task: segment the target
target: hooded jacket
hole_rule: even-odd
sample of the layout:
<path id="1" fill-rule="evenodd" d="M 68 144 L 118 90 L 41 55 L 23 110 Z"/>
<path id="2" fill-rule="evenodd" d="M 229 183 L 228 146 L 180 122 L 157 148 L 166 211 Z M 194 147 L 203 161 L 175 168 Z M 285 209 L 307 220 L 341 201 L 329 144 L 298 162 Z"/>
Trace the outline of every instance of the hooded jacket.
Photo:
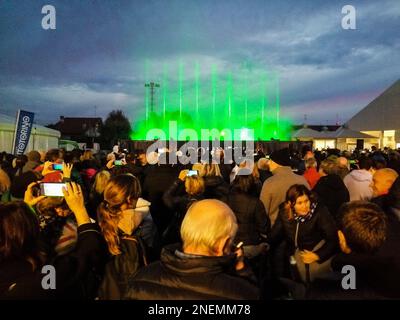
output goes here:
<path id="1" fill-rule="evenodd" d="M 353 170 L 347 175 L 345 177 L 343 181 L 349 192 L 350 201 L 363 200 L 367 201 L 371 199 L 373 195 L 373 191 L 370 185 L 372 181 L 372 175 L 369 171 L 365 170 Z"/>
<path id="2" fill-rule="evenodd" d="M 118 223 L 118 227 L 122 232 L 122 233 L 127 235 L 131 235 L 137 230 L 136 234 L 141 237 L 148 247 L 153 247 L 154 243 L 156 230 L 150 213 L 150 207 L 151 203 L 143 198 L 139 198 L 136 205 L 135 209 L 124 210 L 122 213 L 122 217 Z"/>

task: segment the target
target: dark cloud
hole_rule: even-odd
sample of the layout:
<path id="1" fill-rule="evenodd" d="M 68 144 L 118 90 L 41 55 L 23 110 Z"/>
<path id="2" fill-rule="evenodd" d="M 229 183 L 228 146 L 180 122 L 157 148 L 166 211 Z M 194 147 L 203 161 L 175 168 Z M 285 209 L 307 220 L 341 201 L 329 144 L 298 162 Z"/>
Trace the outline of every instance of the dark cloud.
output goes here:
<path id="1" fill-rule="evenodd" d="M 350 97 L 351 102 L 331 103 L 343 117 L 349 117 L 372 98 L 369 92 L 378 92 L 399 78 L 400 42 L 398 34 L 400 11 L 400 3 L 396 0 L 369 2 L 359 0 L 351 2 L 357 9 L 357 30 L 342 30 L 341 23 L 343 1 L 245 1 L 180 1 L 105 1 L 93 0 L 15 1 L 0 1 L 0 111 L 11 113 L 22 105 L 32 108 L 39 113 L 38 119 L 44 123 L 56 121 L 60 114 L 90 115 L 95 104 L 100 115 L 106 115 L 109 110 L 119 107 L 134 115 L 140 112 L 144 103 L 144 83 L 151 80 L 160 81 L 168 79 L 171 90 L 176 89 L 181 64 L 183 68 L 186 86 L 193 87 L 196 62 L 200 65 L 200 80 L 204 82 L 203 87 L 209 86 L 212 68 L 216 68 L 222 79 L 231 73 L 238 78 L 245 65 L 254 80 L 264 73 L 278 75 L 280 79 L 281 103 L 296 121 L 301 120 L 305 111 L 313 110 L 309 121 L 325 121 L 327 110 L 322 107 L 317 110 L 315 106 L 321 101 L 328 105 L 339 97 Z M 57 11 L 57 31 L 44 31 L 41 27 L 41 7 L 46 4 L 53 4 Z M 330 108 L 328 113 L 333 123 L 336 112 Z"/>

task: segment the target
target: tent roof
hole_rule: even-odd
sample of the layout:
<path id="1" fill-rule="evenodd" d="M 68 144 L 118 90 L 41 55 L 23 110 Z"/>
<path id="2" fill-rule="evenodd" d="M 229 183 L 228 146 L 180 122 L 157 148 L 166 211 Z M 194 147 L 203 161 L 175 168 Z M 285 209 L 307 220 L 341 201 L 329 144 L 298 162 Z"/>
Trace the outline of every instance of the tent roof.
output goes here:
<path id="1" fill-rule="evenodd" d="M 332 131 L 324 130 L 320 132 L 319 133 L 319 137 L 317 138 L 322 139 L 334 139 L 336 138 L 335 133 L 336 135 L 336 131 Z"/>
<path id="2" fill-rule="evenodd" d="M 0 115 L 0 130 L 10 131 L 14 131 L 15 130 L 15 126 L 16 118 L 7 115 L 1 114 Z M 56 130 L 45 127 L 34 123 L 34 130 L 35 134 L 38 134 L 51 136 L 60 137 L 60 132 Z"/>
<path id="3" fill-rule="evenodd" d="M 358 131 L 352 130 L 346 127 L 340 127 L 335 133 L 335 137 L 338 138 L 355 138 L 360 139 L 377 138 L 372 136 Z"/>
<path id="4" fill-rule="evenodd" d="M 317 131 L 306 127 L 303 127 L 295 132 L 292 136 L 295 138 L 317 138 L 320 136 L 320 132 Z"/>
<path id="5" fill-rule="evenodd" d="M 361 131 L 370 131 L 393 130 L 400 128 L 400 78 L 386 90 L 350 119 L 347 123 L 348 127 L 354 130 Z"/>
<path id="6" fill-rule="evenodd" d="M 373 138 L 377 138 L 367 134 L 361 133 L 361 132 L 349 129 L 347 126 L 343 126 L 339 127 L 336 131 L 327 131 L 329 130 L 318 131 L 311 129 L 305 126 L 295 132 L 292 136 L 294 138 L 302 138 L 325 139 L 348 138 L 364 139 Z"/>

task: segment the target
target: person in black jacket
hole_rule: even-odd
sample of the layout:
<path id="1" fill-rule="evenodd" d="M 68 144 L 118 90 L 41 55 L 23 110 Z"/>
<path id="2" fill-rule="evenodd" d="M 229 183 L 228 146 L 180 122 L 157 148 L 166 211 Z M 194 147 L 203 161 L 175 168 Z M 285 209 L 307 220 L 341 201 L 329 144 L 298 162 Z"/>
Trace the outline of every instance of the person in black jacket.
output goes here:
<path id="1" fill-rule="evenodd" d="M 385 168 L 376 171 L 373 177 L 373 181 L 372 185 L 375 197 L 371 201 L 379 206 L 385 213 L 388 227 L 386 240 L 379 251 L 379 255 L 392 257 L 399 261 L 400 261 L 400 255 L 399 251 L 400 241 L 400 179 L 395 171 L 389 168 Z"/>
<path id="2" fill-rule="evenodd" d="M 321 177 L 313 189 L 313 191 L 318 195 L 318 201 L 326 206 L 333 217 L 336 218 L 339 209 L 342 204 L 346 202 L 350 201 L 350 196 L 348 190 L 343 181 L 337 173 L 338 168 L 337 161 L 333 158 L 329 158 L 321 162 L 319 172 Z"/>
<path id="3" fill-rule="evenodd" d="M 313 194 L 304 185 L 293 185 L 288 190 L 286 196 L 286 201 L 281 204 L 277 220 L 272 229 L 269 243 L 274 246 L 286 239 L 287 249 L 286 259 L 293 264 L 297 264 L 297 268 L 300 273 L 301 280 L 306 282 L 311 281 L 318 275 L 329 270 L 329 259 L 337 252 L 338 246 L 337 230 L 335 222 L 325 206 L 317 202 Z"/>
<path id="4" fill-rule="evenodd" d="M 238 232 L 236 236 L 237 241 L 243 241 L 245 246 L 250 245 L 257 245 L 266 240 L 270 230 L 270 222 L 263 204 L 258 197 L 253 196 L 256 187 L 254 178 L 249 170 L 245 169 L 240 169 L 231 186 L 231 190 L 228 199 L 228 204 L 234 212 L 238 222 Z"/>
<path id="5" fill-rule="evenodd" d="M 384 212 L 375 204 L 364 201 L 354 201 L 344 205 L 341 209 L 339 228 L 338 232 L 340 247 L 342 252 L 332 259 L 332 268 L 335 273 L 328 278 L 314 282 L 306 292 L 305 299 L 353 300 L 400 299 L 400 280 L 398 276 L 400 272 L 400 263 L 391 257 L 379 255 L 379 251 L 387 240 L 388 233 L 388 221 Z M 350 266 L 354 268 L 352 281 L 348 270 L 343 274 L 343 266 Z M 343 283 L 351 285 L 350 289 L 343 288 Z M 345 275 L 348 279 L 343 282 Z"/>
<path id="6" fill-rule="evenodd" d="M 232 183 L 230 192 L 227 203 L 231 208 L 235 214 L 238 224 L 238 230 L 235 241 L 244 243 L 243 248 L 245 257 L 248 258 L 249 263 L 256 275 L 260 284 L 264 283 L 267 278 L 270 268 L 268 264 L 269 260 L 267 255 L 268 249 L 267 238 L 270 233 L 271 224 L 263 204 L 257 195 L 255 197 L 257 186 L 256 182 L 258 179 L 251 174 L 251 170 L 242 167 L 237 173 Z"/>
<path id="7" fill-rule="evenodd" d="M 144 182 L 142 188 L 142 196 L 152 204 L 151 209 L 151 215 L 155 224 L 156 224 L 160 237 L 169 224 L 173 216 L 173 212 L 166 206 L 162 198 L 164 193 L 171 185 L 173 183 L 180 172 L 178 166 L 174 166 L 167 164 L 155 164 L 153 165 L 148 165 L 144 172 Z"/>
<path id="8" fill-rule="evenodd" d="M 188 176 L 189 170 L 182 170 L 180 173 L 178 178 L 164 194 L 163 196 L 163 200 L 166 206 L 174 212 L 174 216 L 168 227 L 163 235 L 163 244 L 175 243 L 181 241 L 179 231 L 184 217 L 188 209 L 193 202 L 204 199 L 203 195 L 205 188 L 204 179 L 197 175 Z M 181 191 L 184 186 L 185 192 L 182 196 Z"/>
<path id="9" fill-rule="evenodd" d="M 39 222 L 33 211 L 27 205 L 34 206 L 42 197 L 34 198 L 29 188 L 25 196 L 25 204 L 21 201 L 16 201 L 0 205 L 0 299 L 95 299 L 98 284 L 96 280 L 101 276 L 105 261 L 105 244 L 96 224 L 92 223 L 86 211 L 81 188 L 74 183 L 69 183 L 64 193 L 65 199 L 69 207 L 74 214 L 78 225 L 78 242 L 74 251 L 49 261 L 39 245 L 40 233 Z M 42 274 L 42 268 L 45 264 L 55 267 L 55 289 L 46 289 L 42 287 L 42 280 L 46 273 Z"/>
<path id="10" fill-rule="evenodd" d="M 130 281 L 126 299 L 156 299 L 165 300 L 188 299 L 204 300 L 209 299 L 259 299 L 259 290 L 248 280 L 251 275 L 242 258 L 242 252 L 237 251 L 238 257 L 233 252 L 232 246 L 237 229 L 236 219 L 231 209 L 221 201 L 215 200 L 201 200 L 192 205 L 186 214 L 181 227 L 181 234 L 183 245 L 170 245 L 163 249 L 160 262 L 156 262 L 144 268 Z"/>

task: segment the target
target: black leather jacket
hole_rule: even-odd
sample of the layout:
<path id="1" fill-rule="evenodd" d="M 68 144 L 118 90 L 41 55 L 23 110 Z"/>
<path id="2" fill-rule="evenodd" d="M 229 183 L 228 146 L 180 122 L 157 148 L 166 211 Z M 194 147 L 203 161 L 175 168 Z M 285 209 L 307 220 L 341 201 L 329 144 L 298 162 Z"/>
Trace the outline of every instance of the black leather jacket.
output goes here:
<path id="1" fill-rule="evenodd" d="M 234 269 L 235 255 L 216 257 L 186 255 L 180 252 L 180 245 L 175 244 L 164 247 L 161 256 L 161 261 L 151 264 L 144 268 L 130 281 L 126 299 L 153 300 L 179 300 L 186 299 L 193 300 L 216 299 L 259 299 L 259 290 L 245 278 L 235 273 Z M 246 271 L 244 269 L 241 275 L 245 276 Z"/>

